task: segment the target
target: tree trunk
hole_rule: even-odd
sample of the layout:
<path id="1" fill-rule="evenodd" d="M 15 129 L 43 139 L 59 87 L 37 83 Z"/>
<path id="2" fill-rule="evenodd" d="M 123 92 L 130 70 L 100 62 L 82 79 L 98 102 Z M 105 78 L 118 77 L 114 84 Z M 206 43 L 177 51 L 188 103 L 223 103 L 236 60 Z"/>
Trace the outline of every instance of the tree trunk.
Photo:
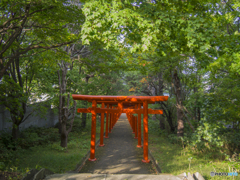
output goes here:
<path id="1" fill-rule="evenodd" d="M 159 121 L 159 128 L 162 130 L 166 129 L 165 128 L 164 118 L 161 114 L 160 116 Z"/>
<path id="2" fill-rule="evenodd" d="M 177 108 L 177 119 L 178 117 L 177 122 L 177 133 L 178 137 L 183 137 L 184 131 L 184 127 L 183 114 L 181 108 Z"/>
<path id="3" fill-rule="evenodd" d="M 172 118 L 172 114 L 171 110 L 168 110 L 168 113 L 167 120 L 170 127 L 171 132 L 174 132 L 175 130 L 175 128 L 173 124 Z"/>
<path id="4" fill-rule="evenodd" d="M 10 113 L 12 121 L 12 138 L 14 139 L 18 139 L 20 134 L 19 127 L 19 125 L 23 122 L 24 116 L 26 113 L 26 108 L 27 106 L 25 100 L 23 100 L 23 96 L 28 96 L 28 91 L 26 87 L 26 91 L 24 93 L 23 86 L 23 82 L 22 77 L 20 73 L 20 68 L 19 64 L 20 58 L 18 57 L 16 57 L 12 62 L 8 71 L 5 72 L 8 73 L 8 77 L 14 81 L 15 82 L 12 82 L 10 86 L 12 85 L 12 89 L 7 94 L 9 93 L 9 96 L 14 99 L 16 99 L 16 102 L 12 103 L 8 103 L 8 101 L 6 101 L 5 106 L 6 106 L 10 109 Z M 19 87 L 21 89 L 19 89 L 15 87 Z M 26 85 L 27 87 L 27 82 L 26 81 Z"/>
<path id="5" fill-rule="evenodd" d="M 12 138 L 15 140 L 19 138 L 20 131 L 19 130 L 19 125 L 18 125 L 13 122 L 12 131 Z"/>
<path id="6" fill-rule="evenodd" d="M 58 123 L 58 133 L 61 134 L 62 130 L 62 128 L 61 123 Z M 59 120 L 59 122 L 60 122 L 60 121 Z"/>
<path id="7" fill-rule="evenodd" d="M 61 130 L 62 128 L 61 135 L 61 147 L 67 147 L 67 144 L 68 134 L 66 130 L 66 124 L 64 123 L 63 122 L 61 128 L 62 126 Z"/>
<path id="8" fill-rule="evenodd" d="M 181 88 L 180 81 L 177 70 L 176 68 L 174 71 L 173 79 L 174 78 L 175 93 L 177 102 L 177 136 L 179 137 L 183 137 L 184 131 L 184 123 L 183 118 L 182 105 L 181 92 Z"/>
<path id="9" fill-rule="evenodd" d="M 19 138 L 20 132 L 19 127 L 22 122 L 23 122 L 24 116 L 26 113 L 26 103 L 21 103 L 22 106 L 18 107 L 20 106 L 15 106 L 15 108 L 12 112 L 12 110 L 10 110 L 10 113 L 13 125 L 12 123 L 12 138 L 16 140 L 17 139 Z M 15 112 L 16 110 L 17 112 L 17 113 Z"/>
<path id="10" fill-rule="evenodd" d="M 69 92 L 66 99 L 66 93 L 67 81 L 66 77 L 68 68 L 68 63 L 61 61 L 61 64 L 59 64 L 61 70 L 58 71 L 59 85 L 59 123 L 60 125 L 59 130 L 61 133 L 60 138 L 61 136 L 61 144 L 59 144 L 63 147 L 67 147 L 67 143 L 68 135 L 72 129 L 73 124 L 75 116 L 76 105 L 76 101 L 74 101 L 74 106 L 71 108 L 69 108 L 70 94 L 69 96 Z M 70 121 L 69 117 L 71 116 L 72 113 L 72 117 Z M 67 130 L 67 125 L 71 125 L 70 126 Z M 73 112 L 71 113 L 70 111 L 73 110 Z"/>

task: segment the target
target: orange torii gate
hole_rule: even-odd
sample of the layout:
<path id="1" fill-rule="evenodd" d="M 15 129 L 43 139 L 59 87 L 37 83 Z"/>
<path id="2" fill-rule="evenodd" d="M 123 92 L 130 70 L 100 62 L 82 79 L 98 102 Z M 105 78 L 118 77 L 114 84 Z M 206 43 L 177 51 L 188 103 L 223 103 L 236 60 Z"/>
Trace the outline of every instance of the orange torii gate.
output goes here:
<path id="1" fill-rule="evenodd" d="M 122 113 L 126 113 L 130 124 L 135 134 L 135 138 L 138 138 L 138 146 L 136 147 L 141 147 L 141 114 L 143 114 L 143 126 L 144 124 L 143 133 L 143 148 L 144 154 L 143 152 L 144 159 L 141 161 L 147 163 L 151 161 L 148 158 L 148 114 L 163 114 L 163 110 L 156 110 L 148 109 L 148 105 L 156 102 L 157 101 L 167 101 L 169 96 L 109 96 L 87 95 L 81 95 L 73 94 L 72 96 L 74 100 L 86 100 L 92 103 L 92 108 L 79 108 L 77 113 L 92 113 L 91 139 L 90 157 L 89 161 L 96 161 L 95 154 L 96 127 L 96 113 L 101 113 L 101 121 L 100 142 L 100 146 L 104 146 L 103 141 L 104 117 L 104 113 L 108 114 L 107 115 L 106 122 L 106 131 L 105 138 L 108 138 L 108 129 L 110 134 L 113 127 Z M 138 114 L 138 123 L 137 123 L 137 119 L 132 117 L 132 114 Z M 108 116 L 109 112 L 111 115 L 110 117 L 109 128 L 108 127 Z M 102 104 L 102 108 L 97 108 L 97 103 Z M 117 105 L 117 108 L 113 108 L 113 105 Z M 140 108 L 143 104 L 143 109 Z M 107 105 L 107 108 L 104 106 Z M 137 124 L 138 124 L 138 128 L 137 129 Z M 137 136 L 138 133 L 138 137 Z"/>

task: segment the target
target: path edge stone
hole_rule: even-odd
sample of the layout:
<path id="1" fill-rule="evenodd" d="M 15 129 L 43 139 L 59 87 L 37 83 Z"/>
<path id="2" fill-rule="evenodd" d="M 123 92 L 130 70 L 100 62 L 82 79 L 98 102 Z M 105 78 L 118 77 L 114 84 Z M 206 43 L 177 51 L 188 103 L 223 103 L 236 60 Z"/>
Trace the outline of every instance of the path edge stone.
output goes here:
<path id="1" fill-rule="evenodd" d="M 161 169 L 158 164 L 158 163 L 155 159 L 152 153 L 151 152 L 151 151 L 148 147 L 148 153 L 150 157 L 150 158 L 152 161 L 152 162 L 156 169 L 158 174 L 159 174 L 163 173 L 161 171 Z M 143 144 L 143 138 L 141 138 L 142 142 L 142 146 Z"/>
<path id="2" fill-rule="evenodd" d="M 43 168 L 35 174 L 33 180 L 41 180 L 45 178 L 46 176 L 54 174 L 51 170 Z"/>
<path id="3" fill-rule="evenodd" d="M 79 173 L 79 172 L 85 164 L 85 163 L 88 159 L 90 156 L 90 149 L 86 154 L 81 160 L 79 164 L 77 164 L 75 169 L 72 171 L 68 171 L 68 173 Z M 99 138 L 96 142 L 96 147 L 95 145 L 96 149 L 95 150 L 99 147 L 100 141 L 100 140 Z"/>
<path id="4" fill-rule="evenodd" d="M 161 174 L 162 173 L 157 161 L 155 159 L 153 155 L 152 154 L 150 149 L 148 149 L 149 155 L 151 159 L 153 164 L 158 172 L 158 174 Z"/>
<path id="5" fill-rule="evenodd" d="M 39 170 L 35 169 L 31 169 L 30 171 L 23 175 L 25 176 L 20 180 L 32 180 L 34 178 L 35 174 L 39 172 Z"/>

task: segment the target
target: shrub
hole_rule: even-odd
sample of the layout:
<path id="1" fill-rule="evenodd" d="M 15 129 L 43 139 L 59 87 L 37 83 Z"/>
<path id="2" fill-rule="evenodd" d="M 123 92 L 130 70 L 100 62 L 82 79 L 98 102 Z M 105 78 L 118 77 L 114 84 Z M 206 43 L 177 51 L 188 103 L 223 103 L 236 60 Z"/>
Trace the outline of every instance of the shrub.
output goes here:
<path id="1" fill-rule="evenodd" d="M 212 123 L 205 120 L 201 120 L 199 126 L 193 134 L 188 138 L 189 140 L 189 144 L 197 151 L 203 152 L 207 151 L 212 153 L 212 155 L 216 155 L 217 154 L 227 156 L 225 155 L 230 155 L 231 157 L 234 152 L 239 152 L 240 142 L 240 133 L 231 129 L 226 128 L 221 122 L 216 122 Z"/>

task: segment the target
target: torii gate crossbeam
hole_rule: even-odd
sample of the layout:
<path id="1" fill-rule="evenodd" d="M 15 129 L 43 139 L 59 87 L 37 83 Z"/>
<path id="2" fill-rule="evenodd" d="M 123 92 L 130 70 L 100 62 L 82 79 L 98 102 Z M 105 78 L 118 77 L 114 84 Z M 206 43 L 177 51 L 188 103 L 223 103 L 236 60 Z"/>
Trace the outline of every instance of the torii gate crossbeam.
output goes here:
<path id="1" fill-rule="evenodd" d="M 110 131 L 110 126 L 114 127 L 112 123 L 116 123 L 116 121 L 122 113 L 133 114 L 138 114 L 138 129 L 142 130 L 141 129 L 141 118 L 140 114 L 143 114 L 143 126 L 144 124 L 143 133 L 143 145 L 144 157 L 142 161 L 146 163 L 151 162 L 148 158 L 148 114 L 163 114 L 162 110 L 156 110 L 148 109 L 148 105 L 156 102 L 157 101 L 167 101 L 169 96 L 109 96 L 87 95 L 79 95 L 73 94 L 72 96 L 74 100 L 86 100 L 92 103 L 92 108 L 79 108 L 77 112 L 88 113 L 92 113 L 92 117 L 91 138 L 91 143 L 90 156 L 89 161 L 96 161 L 95 155 L 95 151 L 96 129 L 96 113 L 110 113 L 116 118 L 112 119 L 111 117 L 109 124 L 110 124 L 109 129 Z M 101 122 L 101 127 L 100 144 L 103 145 L 101 142 L 101 136 L 103 142 L 103 132 L 104 120 L 102 115 Z M 106 104 L 110 108 L 114 104 L 118 105 L 117 109 L 104 108 Z M 137 131 L 137 120 L 132 122 L 134 122 L 133 128 Z M 123 106 L 132 106 L 136 109 L 124 109 Z M 97 103 L 102 103 L 102 108 L 97 108 Z M 141 109 L 141 105 L 143 105 L 143 109 Z M 115 121 L 111 123 L 111 119 Z M 138 135 L 141 139 L 141 135 L 139 132 L 140 136 Z"/>

